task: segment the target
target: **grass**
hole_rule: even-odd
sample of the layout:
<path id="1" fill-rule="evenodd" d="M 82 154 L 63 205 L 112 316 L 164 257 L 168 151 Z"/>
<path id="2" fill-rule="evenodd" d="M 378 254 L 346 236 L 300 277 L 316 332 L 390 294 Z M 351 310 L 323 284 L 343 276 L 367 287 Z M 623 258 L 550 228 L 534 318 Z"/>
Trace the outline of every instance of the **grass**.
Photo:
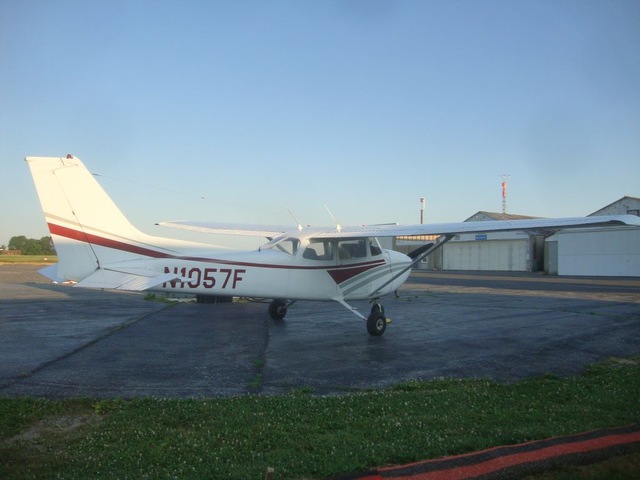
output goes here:
<path id="1" fill-rule="evenodd" d="M 58 262 L 57 256 L 53 255 L 0 255 L 0 264 L 6 263 L 11 264 L 31 263 L 38 264 L 52 264 Z"/>
<path id="2" fill-rule="evenodd" d="M 605 427 L 640 422 L 640 358 L 613 360 L 591 366 L 582 376 L 563 379 L 551 376 L 528 379 L 514 384 L 501 384 L 486 380 L 438 380 L 406 383 L 390 389 L 330 397 L 314 397 L 298 389 L 290 395 L 278 397 L 248 396 L 199 400 L 170 400 L 160 399 L 108 400 L 78 399 L 54 401 L 25 398 L 0 398 L 0 478 L 216 478 L 239 479 L 264 478 L 267 467 L 275 467 L 276 479 L 319 478 L 348 473 L 388 464 L 398 464 Z M 631 469 L 638 467 L 637 456 L 631 456 Z M 569 474 L 568 478 L 586 478 Z"/>

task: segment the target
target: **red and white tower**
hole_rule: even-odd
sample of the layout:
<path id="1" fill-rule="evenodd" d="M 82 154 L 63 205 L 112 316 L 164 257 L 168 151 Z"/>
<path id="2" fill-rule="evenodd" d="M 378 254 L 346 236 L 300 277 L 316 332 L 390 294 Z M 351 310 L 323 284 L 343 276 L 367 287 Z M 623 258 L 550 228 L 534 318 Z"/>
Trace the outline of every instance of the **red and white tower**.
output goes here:
<path id="1" fill-rule="evenodd" d="M 507 177 L 511 176 L 509 175 L 504 174 L 499 176 L 503 178 L 502 185 L 502 213 L 505 214 L 507 210 Z"/>

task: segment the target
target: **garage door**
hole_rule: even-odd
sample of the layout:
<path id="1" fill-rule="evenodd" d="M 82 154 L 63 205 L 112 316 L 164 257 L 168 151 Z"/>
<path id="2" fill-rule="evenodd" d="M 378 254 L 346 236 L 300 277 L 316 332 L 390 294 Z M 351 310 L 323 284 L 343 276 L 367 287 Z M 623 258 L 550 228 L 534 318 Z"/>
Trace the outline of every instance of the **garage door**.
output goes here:
<path id="1" fill-rule="evenodd" d="M 528 241 L 524 240 L 492 240 L 448 243 L 443 248 L 443 270 L 518 271 L 527 271 Z"/>
<path id="2" fill-rule="evenodd" d="M 558 275 L 626 276 L 640 276 L 640 229 L 604 229 L 599 231 L 565 232 L 558 236 Z"/>

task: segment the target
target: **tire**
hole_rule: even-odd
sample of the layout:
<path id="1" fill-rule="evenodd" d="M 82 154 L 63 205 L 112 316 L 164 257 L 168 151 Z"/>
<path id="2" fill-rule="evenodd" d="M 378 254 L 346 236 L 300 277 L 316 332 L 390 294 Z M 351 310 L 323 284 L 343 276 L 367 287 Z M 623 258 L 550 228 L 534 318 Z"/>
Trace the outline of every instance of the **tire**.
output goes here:
<path id="1" fill-rule="evenodd" d="M 270 303 L 268 311 L 270 316 L 273 320 L 282 320 L 286 316 L 287 310 L 287 302 L 283 300 L 274 300 Z"/>
<path id="2" fill-rule="evenodd" d="M 385 315 L 379 312 L 377 313 L 373 313 L 368 317 L 367 322 L 367 329 L 368 333 L 372 336 L 381 336 L 385 332 L 387 323 Z"/>

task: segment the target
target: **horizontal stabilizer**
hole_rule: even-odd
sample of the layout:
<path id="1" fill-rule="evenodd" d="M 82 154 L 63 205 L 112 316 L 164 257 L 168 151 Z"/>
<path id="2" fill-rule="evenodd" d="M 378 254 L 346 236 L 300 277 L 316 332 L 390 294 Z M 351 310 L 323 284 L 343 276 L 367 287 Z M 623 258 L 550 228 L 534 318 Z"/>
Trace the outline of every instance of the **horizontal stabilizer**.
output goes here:
<path id="1" fill-rule="evenodd" d="M 162 283 L 181 279 L 182 278 L 174 273 L 168 273 L 160 274 L 154 271 L 138 268 L 130 268 L 117 270 L 107 269 L 99 269 L 78 283 L 77 287 L 100 289 L 114 289 L 130 291 L 144 291 L 152 288 Z"/>
<path id="2" fill-rule="evenodd" d="M 58 276 L 58 263 L 54 263 L 56 264 L 49 265 L 43 268 L 38 270 L 38 273 L 42 275 L 47 278 L 53 282 L 58 283 L 62 283 L 66 280 Z"/>

